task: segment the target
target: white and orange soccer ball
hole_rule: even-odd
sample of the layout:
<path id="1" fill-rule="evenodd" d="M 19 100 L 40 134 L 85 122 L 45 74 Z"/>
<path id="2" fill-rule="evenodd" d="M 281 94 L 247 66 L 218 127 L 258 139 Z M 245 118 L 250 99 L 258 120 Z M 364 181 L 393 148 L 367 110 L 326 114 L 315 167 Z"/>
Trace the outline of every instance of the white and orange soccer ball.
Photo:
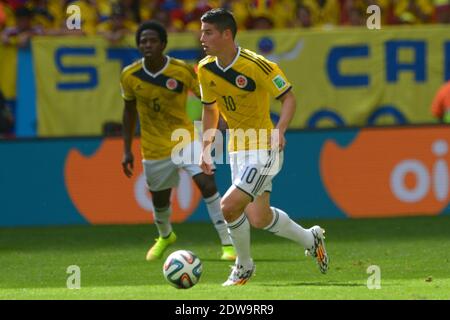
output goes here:
<path id="1" fill-rule="evenodd" d="M 186 250 L 179 250 L 170 254 L 167 258 L 163 266 L 163 272 L 164 276 L 169 283 L 176 288 L 181 289 L 187 289 L 193 287 L 199 280 L 202 273 L 202 264 L 200 260 L 193 252 Z"/>

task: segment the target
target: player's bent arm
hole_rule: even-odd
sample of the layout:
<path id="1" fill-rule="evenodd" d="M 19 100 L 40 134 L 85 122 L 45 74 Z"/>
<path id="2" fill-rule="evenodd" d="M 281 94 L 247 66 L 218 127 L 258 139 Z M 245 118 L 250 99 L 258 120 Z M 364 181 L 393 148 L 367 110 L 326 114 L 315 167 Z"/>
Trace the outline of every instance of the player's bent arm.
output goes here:
<path id="1" fill-rule="evenodd" d="M 122 162 L 123 171 L 127 177 L 131 177 L 132 173 L 134 158 L 131 150 L 134 133 L 137 119 L 137 115 L 136 100 L 130 100 L 132 101 L 125 100 L 125 104 L 123 112 L 122 122 L 123 130 L 124 152 L 124 156 Z"/>
<path id="2" fill-rule="evenodd" d="M 286 142 L 284 135 L 291 121 L 295 114 L 296 110 L 296 99 L 291 90 L 278 99 L 281 101 L 282 105 L 280 116 L 280 118 L 277 124 L 276 129 L 278 129 L 278 134 L 272 136 L 272 147 L 280 150 L 284 149 Z"/>
<path id="3" fill-rule="evenodd" d="M 200 166 L 204 172 L 209 175 L 213 174 L 212 167 L 211 148 L 217 128 L 219 117 L 219 111 L 216 103 L 211 104 L 204 104 L 203 110 L 202 121 L 202 130 L 203 134 L 202 141 L 203 146 L 201 155 Z"/>
<path id="4" fill-rule="evenodd" d="M 125 104 L 123 112 L 122 123 L 123 127 L 124 147 L 124 152 L 131 152 L 132 140 L 133 140 L 134 132 L 136 124 L 137 116 L 136 100 L 129 101 L 125 100 Z"/>
<path id="5" fill-rule="evenodd" d="M 215 135 L 215 131 L 217 128 L 219 117 L 219 111 L 216 103 L 211 104 L 204 104 L 203 110 L 202 121 L 203 143 L 203 149 L 208 146 L 212 143 Z"/>
<path id="6" fill-rule="evenodd" d="M 292 91 L 291 89 L 289 92 L 288 92 L 279 99 L 280 100 L 282 104 L 279 121 L 278 122 L 276 128 L 279 129 L 282 134 L 284 134 L 293 118 L 295 114 L 296 110 L 296 100 L 295 96 Z"/>

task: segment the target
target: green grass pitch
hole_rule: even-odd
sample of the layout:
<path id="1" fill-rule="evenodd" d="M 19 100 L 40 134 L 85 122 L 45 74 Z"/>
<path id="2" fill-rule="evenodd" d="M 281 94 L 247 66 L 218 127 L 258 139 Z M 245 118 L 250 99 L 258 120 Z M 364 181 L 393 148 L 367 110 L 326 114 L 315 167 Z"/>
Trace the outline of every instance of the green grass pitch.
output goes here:
<path id="1" fill-rule="evenodd" d="M 41 228 L 0 228 L 0 299 L 170 299 L 179 300 L 202 299 L 285 299 L 450 299 L 450 216 L 433 217 L 382 219 L 300 221 L 306 228 L 318 223 L 326 228 L 327 248 L 330 258 L 330 271 L 325 275 L 321 274 L 312 258 L 304 256 L 303 250 L 294 243 L 259 230 L 252 229 L 252 250 L 256 265 L 256 273 L 244 287 L 221 288 L 221 284 L 229 274 L 231 263 L 218 260 L 220 248 L 216 233 L 211 223 L 186 223 L 173 225 L 179 239 L 164 256 L 177 249 L 188 249 L 196 253 L 203 261 L 203 273 L 199 283 L 193 288 L 186 290 L 178 290 L 170 286 L 162 276 L 162 261 L 146 262 L 144 258 L 148 248 L 153 242 L 156 231 L 154 225 L 122 226 L 80 226 Z M 66 284 L 69 275 L 66 271 L 69 265 L 78 265 L 81 270 L 81 288 L 77 290 L 67 289 Z M 381 289 L 367 289 L 368 276 L 367 268 L 372 265 L 380 266 L 381 273 Z"/>

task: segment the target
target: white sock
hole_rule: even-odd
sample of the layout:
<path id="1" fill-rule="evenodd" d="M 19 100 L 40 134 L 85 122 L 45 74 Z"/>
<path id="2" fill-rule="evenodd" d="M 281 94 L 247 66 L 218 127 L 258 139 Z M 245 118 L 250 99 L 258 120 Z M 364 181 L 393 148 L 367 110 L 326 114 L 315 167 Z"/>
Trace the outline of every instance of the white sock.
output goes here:
<path id="1" fill-rule="evenodd" d="M 220 203 L 221 202 L 221 198 L 219 193 L 217 193 L 212 196 L 204 199 L 210 217 L 216 229 L 221 241 L 222 245 L 231 245 L 232 243 L 230 236 L 228 232 L 227 224 L 223 216 Z"/>
<path id="2" fill-rule="evenodd" d="M 239 218 L 232 222 L 228 223 L 228 227 L 231 237 L 234 246 L 237 254 L 237 258 L 236 263 L 243 266 L 247 268 L 251 267 L 253 263 L 251 258 L 250 251 L 250 225 L 247 218 L 244 212 Z"/>
<path id="3" fill-rule="evenodd" d="M 264 229 L 273 233 L 278 236 L 286 238 L 296 242 L 303 246 L 306 249 L 311 248 L 314 243 L 314 237 L 310 230 L 304 228 L 293 221 L 285 212 L 280 209 L 273 207 L 271 207 L 273 214 L 273 218 L 271 223 Z"/>
<path id="4" fill-rule="evenodd" d="M 172 228 L 171 224 L 169 220 L 170 219 L 171 211 L 170 206 L 169 206 L 165 208 L 154 208 L 154 214 L 153 212 L 154 220 L 155 224 L 161 237 L 166 237 L 172 232 Z"/>

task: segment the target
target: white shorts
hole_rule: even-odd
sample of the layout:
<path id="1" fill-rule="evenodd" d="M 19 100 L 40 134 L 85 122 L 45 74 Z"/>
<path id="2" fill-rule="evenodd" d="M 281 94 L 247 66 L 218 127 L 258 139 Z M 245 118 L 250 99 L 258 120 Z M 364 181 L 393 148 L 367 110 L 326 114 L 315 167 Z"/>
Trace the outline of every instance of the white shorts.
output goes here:
<path id="1" fill-rule="evenodd" d="M 199 165 L 199 161 L 201 149 L 201 143 L 198 141 L 194 141 L 182 149 L 182 155 L 188 155 L 189 161 L 182 162 L 178 161 L 174 162 L 171 157 L 158 160 L 142 160 L 143 168 L 147 183 L 148 189 L 151 191 L 160 191 L 172 188 L 178 186 L 180 178 L 179 177 L 179 170 L 184 169 L 192 177 L 203 172 Z"/>
<path id="2" fill-rule="evenodd" d="M 232 180 L 234 186 L 248 194 L 252 199 L 252 201 L 258 196 L 265 192 L 271 192 L 272 188 L 272 180 L 281 169 L 282 167 L 284 155 L 283 156 L 283 151 L 263 150 L 252 150 L 248 151 L 241 151 L 230 153 L 230 161 Z"/>

